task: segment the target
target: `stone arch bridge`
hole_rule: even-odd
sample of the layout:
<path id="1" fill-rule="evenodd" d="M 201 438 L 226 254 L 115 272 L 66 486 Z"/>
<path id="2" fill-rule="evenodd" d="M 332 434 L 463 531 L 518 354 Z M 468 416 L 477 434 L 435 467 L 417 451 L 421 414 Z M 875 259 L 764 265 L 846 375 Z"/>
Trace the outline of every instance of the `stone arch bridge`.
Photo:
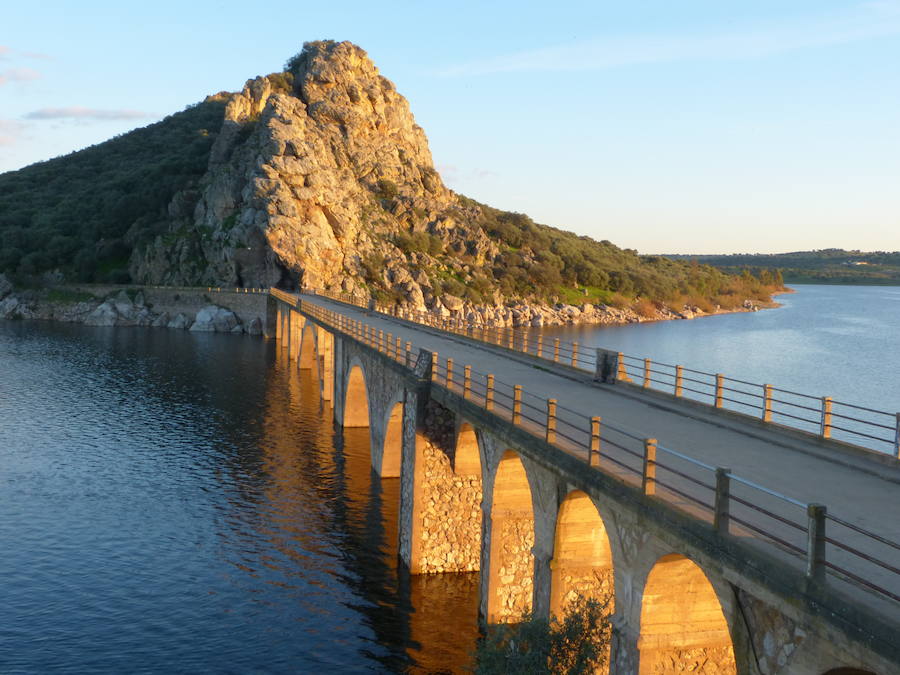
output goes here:
<path id="1" fill-rule="evenodd" d="M 665 401 L 623 394 L 614 385 L 598 384 L 560 368 L 546 368 L 507 349 L 318 296 L 271 291 L 270 312 L 279 346 L 300 369 L 310 369 L 319 379 L 323 401 L 330 402 L 336 423 L 344 428 L 369 428 L 372 469 L 383 478 L 400 479 L 399 555 L 412 574 L 480 573 L 480 616 L 485 623 L 515 622 L 526 613 L 561 613 L 577 594 L 602 600 L 611 616 L 610 673 L 732 673 L 749 674 L 900 673 L 900 591 L 896 567 L 899 469 L 895 460 L 879 460 L 820 441 L 750 425 Z M 632 425 L 653 430 L 654 438 L 630 432 Z M 824 526 L 839 500 L 841 518 Z M 880 549 L 864 549 L 872 535 Z M 888 523 L 874 534 L 864 526 Z"/>

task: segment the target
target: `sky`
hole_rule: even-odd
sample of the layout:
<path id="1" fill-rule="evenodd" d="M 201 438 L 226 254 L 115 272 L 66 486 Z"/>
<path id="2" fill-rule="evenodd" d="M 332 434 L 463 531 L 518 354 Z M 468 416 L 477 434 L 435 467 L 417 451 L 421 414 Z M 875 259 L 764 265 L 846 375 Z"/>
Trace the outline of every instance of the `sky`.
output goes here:
<path id="1" fill-rule="evenodd" d="M 4 3 L 0 25 L 0 173 L 61 155 L 156 121 L 217 91 L 238 91 L 249 78 L 276 71 L 310 39 L 350 40 L 367 51 L 383 75 L 394 81 L 428 136 L 436 167 L 451 188 L 494 207 L 526 213 L 537 221 L 649 253 L 781 252 L 835 247 L 866 250 L 900 250 L 900 0 L 843 1 L 821 0 L 657 0 L 570 2 L 436 2 L 343 0 L 335 3 L 158 0 L 146 3 L 32 0 Z"/>

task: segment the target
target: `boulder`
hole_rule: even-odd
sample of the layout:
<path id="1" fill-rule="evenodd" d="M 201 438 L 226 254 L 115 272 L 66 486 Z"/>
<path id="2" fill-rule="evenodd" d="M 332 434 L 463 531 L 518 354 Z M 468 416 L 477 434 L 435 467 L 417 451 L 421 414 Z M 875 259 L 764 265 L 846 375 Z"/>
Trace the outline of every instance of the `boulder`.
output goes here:
<path id="1" fill-rule="evenodd" d="M 166 327 L 169 323 L 170 319 L 170 315 L 164 311 L 154 319 L 150 325 L 153 327 Z"/>
<path id="2" fill-rule="evenodd" d="M 190 318 L 186 314 L 182 313 L 179 313 L 167 324 L 167 328 L 184 330 L 190 327 L 192 322 Z"/>
<path id="3" fill-rule="evenodd" d="M 84 324 L 90 326 L 116 326 L 119 320 L 119 313 L 117 310 L 117 302 L 112 299 L 107 299 L 93 310 L 84 320 Z"/>
<path id="4" fill-rule="evenodd" d="M 247 324 L 246 329 L 247 334 L 252 335 L 261 335 L 263 331 L 262 328 L 262 321 L 257 317 L 255 317 Z"/>
<path id="5" fill-rule="evenodd" d="M 0 318 L 5 319 L 11 318 L 16 314 L 19 307 L 19 300 L 14 296 L 10 296 L 0 301 Z"/>
<path id="6" fill-rule="evenodd" d="M 235 314 L 230 310 L 213 305 L 207 305 L 198 311 L 193 324 L 189 330 L 199 332 L 230 332 L 240 323 Z"/>

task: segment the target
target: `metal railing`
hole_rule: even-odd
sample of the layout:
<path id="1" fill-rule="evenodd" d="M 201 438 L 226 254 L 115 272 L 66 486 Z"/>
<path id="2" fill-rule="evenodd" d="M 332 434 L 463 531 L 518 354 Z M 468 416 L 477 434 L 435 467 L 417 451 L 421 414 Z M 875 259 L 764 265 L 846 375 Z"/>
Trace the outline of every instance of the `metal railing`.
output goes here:
<path id="1" fill-rule="evenodd" d="M 646 495 L 711 526 L 721 534 L 745 538 L 772 546 L 803 563 L 808 578 L 824 584 L 829 575 L 866 589 L 883 598 L 900 602 L 900 569 L 895 563 L 900 544 L 828 512 L 823 504 L 804 503 L 733 473 L 729 468 L 712 466 L 659 443 L 657 439 L 611 423 L 599 416 L 589 416 L 523 390 L 522 386 L 498 380 L 494 374 L 475 371 L 469 364 L 457 364 L 432 351 L 431 384 L 477 406 L 587 464 L 591 468 L 640 489 Z M 274 288 L 271 295 L 297 308 L 324 325 L 347 336 L 412 370 L 418 359 L 412 343 L 370 325 Z M 890 584 L 878 579 L 887 573 Z"/>
<path id="2" fill-rule="evenodd" d="M 807 432 L 825 439 L 832 438 L 858 447 L 874 449 L 900 458 L 900 412 L 889 412 L 837 400 L 748 381 L 613 351 L 616 356 L 615 380 L 669 394 L 771 423 Z M 303 294 L 317 295 L 466 337 L 585 372 L 597 375 L 599 348 L 545 336 L 539 331 L 475 324 L 456 317 L 442 317 L 432 313 L 411 311 L 392 305 L 380 305 L 362 296 L 320 289 L 302 289 Z"/>

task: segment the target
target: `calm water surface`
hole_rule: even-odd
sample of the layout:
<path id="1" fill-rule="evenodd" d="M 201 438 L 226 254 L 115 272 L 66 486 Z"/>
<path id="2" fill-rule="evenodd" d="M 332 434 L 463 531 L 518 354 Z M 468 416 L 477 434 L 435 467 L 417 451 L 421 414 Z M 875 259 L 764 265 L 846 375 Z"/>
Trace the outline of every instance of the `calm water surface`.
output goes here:
<path id="1" fill-rule="evenodd" d="M 795 285 L 796 292 L 776 297 L 783 307 L 774 310 L 707 317 L 690 321 L 670 321 L 614 327 L 568 327 L 544 331 L 585 345 L 605 347 L 632 355 L 760 383 L 770 383 L 776 386 L 818 396 L 831 396 L 838 400 L 893 412 L 900 410 L 900 287 Z"/>
<path id="2" fill-rule="evenodd" d="M 466 664 L 476 636 L 477 574 L 408 579 L 397 571 L 396 553 L 399 483 L 370 475 L 366 430 L 336 433 L 309 377 L 287 367 L 269 342 L 240 337 L 142 329 L 113 329 L 0 320 L 0 672 L 283 672 L 438 671 Z"/>

